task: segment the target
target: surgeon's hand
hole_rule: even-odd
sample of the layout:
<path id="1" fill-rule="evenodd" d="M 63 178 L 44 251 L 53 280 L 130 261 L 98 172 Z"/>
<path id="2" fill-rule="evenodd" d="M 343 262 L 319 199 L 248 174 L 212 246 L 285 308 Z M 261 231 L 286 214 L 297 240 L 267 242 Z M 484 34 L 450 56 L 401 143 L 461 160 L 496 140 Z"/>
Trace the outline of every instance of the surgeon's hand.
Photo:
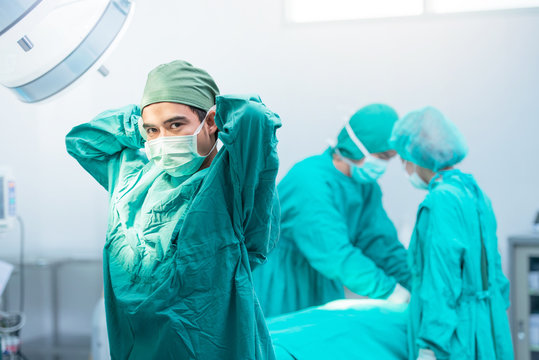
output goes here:
<path id="1" fill-rule="evenodd" d="M 419 352 L 417 360 L 436 360 L 436 357 L 433 351 L 428 349 L 420 349 Z"/>
<path id="2" fill-rule="evenodd" d="M 395 303 L 409 303 L 410 299 L 410 292 L 399 284 L 397 284 L 393 292 L 387 299 L 389 301 Z"/>

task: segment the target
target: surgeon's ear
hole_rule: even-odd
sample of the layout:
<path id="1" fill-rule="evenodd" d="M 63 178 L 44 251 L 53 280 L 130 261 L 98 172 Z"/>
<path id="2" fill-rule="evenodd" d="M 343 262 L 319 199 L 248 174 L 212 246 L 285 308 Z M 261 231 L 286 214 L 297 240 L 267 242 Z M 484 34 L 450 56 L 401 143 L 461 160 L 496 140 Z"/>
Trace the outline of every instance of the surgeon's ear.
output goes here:
<path id="1" fill-rule="evenodd" d="M 209 134 L 212 135 L 216 134 L 218 130 L 217 126 L 215 122 L 215 117 L 216 113 L 215 108 L 211 108 L 207 114 L 206 123 L 205 125 L 208 130 Z"/>

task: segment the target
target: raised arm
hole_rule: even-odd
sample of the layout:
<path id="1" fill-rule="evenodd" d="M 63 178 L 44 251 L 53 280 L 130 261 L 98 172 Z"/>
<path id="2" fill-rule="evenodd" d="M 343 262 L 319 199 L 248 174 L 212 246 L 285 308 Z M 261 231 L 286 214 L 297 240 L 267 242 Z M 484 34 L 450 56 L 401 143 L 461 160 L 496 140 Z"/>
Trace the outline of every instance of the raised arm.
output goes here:
<path id="1" fill-rule="evenodd" d="M 90 173 L 105 189 L 110 190 L 113 179 L 112 174 L 118 173 L 119 160 L 123 151 L 129 149 L 123 156 L 128 160 L 138 161 L 142 164 L 145 160 L 138 150 L 143 147 L 142 138 L 138 130 L 137 124 L 140 117 L 140 108 L 135 105 L 129 105 L 118 109 L 103 112 L 89 122 L 75 127 L 66 135 L 66 145 L 68 153 L 76 159 L 86 171 Z"/>
<path id="2" fill-rule="evenodd" d="M 262 102 L 258 96 L 220 96 L 216 98 L 217 107 L 215 120 L 219 130 L 219 138 L 223 143 L 225 151 L 221 156 L 229 156 L 231 187 L 235 195 L 234 202 L 234 213 L 241 221 L 241 229 L 237 229 L 243 236 L 249 255 L 251 267 L 264 262 L 268 253 L 274 246 L 278 238 L 280 217 L 279 203 L 277 198 L 275 182 L 279 164 L 276 148 L 277 144 L 276 131 L 281 125 L 281 121 L 278 115 L 269 110 Z"/>

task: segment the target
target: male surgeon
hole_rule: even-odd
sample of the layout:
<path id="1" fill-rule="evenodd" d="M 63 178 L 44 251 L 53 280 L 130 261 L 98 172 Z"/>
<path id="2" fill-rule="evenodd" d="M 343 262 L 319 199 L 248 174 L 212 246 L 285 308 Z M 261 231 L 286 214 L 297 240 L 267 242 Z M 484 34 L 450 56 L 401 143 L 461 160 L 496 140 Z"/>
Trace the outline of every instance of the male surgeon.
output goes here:
<path id="1" fill-rule="evenodd" d="M 255 270 L 255 284 L 265 315 L 272 316 L 326 303 L 344 297 L 344 287 L 361 296 L 407 303 L 410 295 L 408 291 L 410 278 L 406 252 L 399 240 L 394 226 L 388 217 L 382 205 L 382 192 L 376 180 L 383 174 L 390 159 L 396 155 L 388 143 L 393 126 L 398 119 L 397 113 L 389 106 L 381 104 L 372 104 L 361 109 L 354 114 L 339 134 L 337 144 L 327 149 L 323 154 L 307 158 L 294 166 L 278 185 L 282 216 L 281 221 L 281 235 L 278 245 L 270 255 L 267 263 Z"/>
<path id="2" fill-rule="evenodd" d="M 278 167 L 276 130 L 281 124 L 279 117 L 265 106 L 258 96 L 220 96 L 216 83 L 207 72 L 184 61 L 175 61 L 160 66 L 149 73 L 140 106 L 132 105 L 104 112 L 89 122 L 75 127 L 66 137 L 67 151 L 110 193 L 109 222 L 103 255 L 106 314 L 112 359 L 273 359 L 274 355 L 264 318 L 253 288 L 251 269 L 263 261 L 278 237 L 279 211 L 274 182 Z M 216 149 L 218 138 L 223 148 Z"/>

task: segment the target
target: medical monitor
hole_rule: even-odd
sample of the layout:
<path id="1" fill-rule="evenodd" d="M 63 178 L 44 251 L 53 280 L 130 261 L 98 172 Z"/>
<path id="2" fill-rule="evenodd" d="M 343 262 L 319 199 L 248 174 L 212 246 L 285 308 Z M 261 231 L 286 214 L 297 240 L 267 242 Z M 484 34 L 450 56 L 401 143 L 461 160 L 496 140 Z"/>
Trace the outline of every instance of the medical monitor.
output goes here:
<path id="1" fill-rule="evenodd" d="M 16 215 L 15 188 L 15 183 L 11 174 L 9 170 L 0 168 L 0 232 L 6 230 L 12 226 L 14 219 Z"/>

